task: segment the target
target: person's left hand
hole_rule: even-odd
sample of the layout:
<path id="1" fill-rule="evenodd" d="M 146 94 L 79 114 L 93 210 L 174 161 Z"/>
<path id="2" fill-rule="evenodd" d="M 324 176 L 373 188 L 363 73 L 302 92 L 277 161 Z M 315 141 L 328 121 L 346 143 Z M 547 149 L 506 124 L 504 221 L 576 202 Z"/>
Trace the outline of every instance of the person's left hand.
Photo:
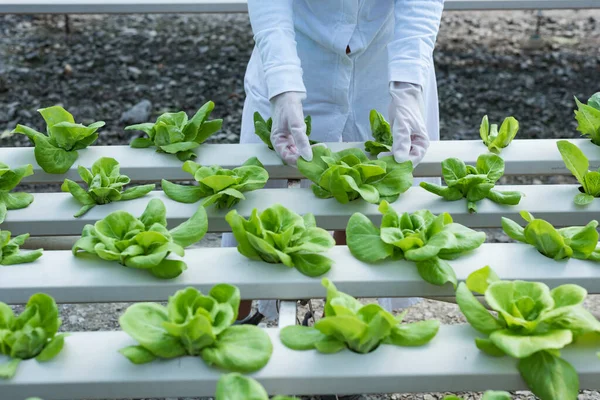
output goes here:
<path id="1" fill-rule="evenodd" d="M 401 82 L 390 82 L 390 88 L 391 100 L 389 108 L 389 119 L 391 126 L 393 140 L 392 151 L 388 152 L 380 153 L 378 157 L 393 155 L 396 162 L 412 161 L 415 168 L 422 160 L 429 146 L 429 140 L 424 119 L 424 104 L 421 86 L 409 83 Z"/>

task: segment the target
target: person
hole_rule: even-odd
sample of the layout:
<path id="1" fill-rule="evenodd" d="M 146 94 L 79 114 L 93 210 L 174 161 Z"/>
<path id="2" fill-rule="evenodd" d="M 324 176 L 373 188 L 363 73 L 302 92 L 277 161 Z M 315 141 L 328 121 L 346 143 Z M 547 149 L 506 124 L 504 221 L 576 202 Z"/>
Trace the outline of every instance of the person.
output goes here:
<path id="1" fill-rule="evenodd" d="M 273 120 L 271 139 L 275 150 L 287 164 L 295 165 L 298 158 L 312 159 L 312 150 L 306 135 L 305 114 L 312 117 L 312 139 L 322 142 L 363 142 L 372 138 L 369 121 L 370 109 L 387 110 L 393 134 L 393 144 L 391 153 L 397 162 L 411 160 L 416 167 L 426 153 L 430 140 L 439 140 L 439 124 L 437 89 L 432 55 L 441 19 L 444 0 L 248 0 L 249 16 L 255 40 L 255 45 L 248 64 L 244 82 L 246 97 L 243 110 L 240 143 L 261 142 L 254 132 L 253 113 L 258 112 L 265 118 L 271 116 Z M 275 301 L 259 301 L 258 312 L 251 314 L 249 301 L 240 306 L 240 323 L 258 323 L 264 316 L 273 317 L 277 314 Z M 405 308 L 416 303 L 419 299 L 379 299 L 380 304 L 387 309 Z M 231 234 L 223 234 L 222 246 L 236 246 L 235 240 Z M 268 187 L 287 187 L 287 181 L 270 181 Z M 344 232 L 335 234 L 338 244 L 344 244 Z M 301 185 L 309 188 L 310 182 L 303 179 Z"/>

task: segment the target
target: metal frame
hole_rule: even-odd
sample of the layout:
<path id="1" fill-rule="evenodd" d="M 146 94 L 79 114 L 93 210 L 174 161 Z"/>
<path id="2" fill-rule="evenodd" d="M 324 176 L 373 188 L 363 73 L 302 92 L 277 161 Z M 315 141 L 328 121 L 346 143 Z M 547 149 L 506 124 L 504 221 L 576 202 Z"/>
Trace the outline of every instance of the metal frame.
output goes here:
<path id="1" fill-rule="evenodd" d="M 247 13 L 247 0 L 176 0 L 172 1 L 158 0 L 0 0 L 0 14 L 113 14 L 136 13 Z M 547 9 L 585 9 L 600 8 L 597 0 L 445 0 L 445 11 L 478 10 L 524 10 Z"/>
<path id="2" fill-rule="evenodd" d="M 11 267 L 0 268 L 0 299 L 9 304 L 24 304 L 33 293 L 43 292 L 52 296 L 60 303 L 154 301 L 164 301 L 176 291 L 191 286 L 206 293 L 216 284 L 225 282 L 238 286 L 244 299 L 276 299 L 287 300 L 325 298 L 326 291 L 321 284 L 321 279 L 304 276 L 295 269 L 245 258 L 234 248 L 201 248 L 187 250 L 184 259 L 189 268 L 179 277 L 171 280 L 160 280 L 145 271 L 123 267 L 114 262 L 105 261 L 84 252 L 74 258 L 70 251 L 47 251 L 37 262 Z M 552 288 L 567 283 L 579 284 L 592 294 L 600 294 L 600 268 L 596 263 L 574 259 L 559 261 L 547 258 L 528 245 L 517 243 L 491 244 L 486 243 L 474 251 L 450 262 L 456 273 L 459 281 L 464 281 L 471 272 L 489 264 L 503 280 L 542 281 Z M 455 295 L 451 284 L 440 287 L 429 284 L 420 277 L 414 264 L 403 260 L 380 262 L 374 265 L 361 262 L 353 257 L 346 246 L 337 246 L 324 253 L 336 262 L 324 277 L 331 279 L 339 289 L 356 297 L 450 297 Z M 295 312 L 289 320 L 295 320 Z"/>
<path id="3" fill-rule="evenodd" d="M 78 164 L 89 168 L 99 157 L 113 157 L 120 162 L 122 173 L 127 175 L 134 181 L 157 181 L 156 170 L 160 168 L 161 178 L 169 180 L 193 180 L 191 175 L 181 170 L 182 163 L 172 155 L 157 153 L 152 149 L 133 149 L 128 146 L 93 146 L 79 151 L 79 158 L 66 174 L 47 174 L 36 164 L 32 147 L 12 148 L 0 148 L 0 159 L 12 168 L 31 163 L 34 168 L 34 175 L 25 178 L 23 182 L 34 183 L 62 182 L 65 178 L 82 181 L 77 172 Z M 503 150 L 501 155 L 505 162 L 505 175 L 570 175 L 564 164 L 557 148 L 555 139 L 524 139 L 513 141 L 510 146 Z M 303 177 L 297 169 L 284 165 L 278 156 L 263 144 L 203 144 L 198 149 L 196 162 L 206 165 L 219 165 L 225 168 L 232 168 L 242 165 L 247 159 L 257 156 L 269 173 L 271 179 L 299 179 Z M 419 177 L 441 176 L 441 163 L 445 158 L 456 157 L 473 166 L 478 156 L 487 150 L 480 140 L 469 140 L 451 141 L 433 141 L 424 159 L 415 169 L 414 176 Z M 591 169 L 598 169 L 600 165 L 600 153 L 597 146 L 586 139 L 568 139 L 580 147 L 589 159 Z M 353 147 L 363 148 L 363 143 L 327 143 L 328 147 L 335 151 Z"/>

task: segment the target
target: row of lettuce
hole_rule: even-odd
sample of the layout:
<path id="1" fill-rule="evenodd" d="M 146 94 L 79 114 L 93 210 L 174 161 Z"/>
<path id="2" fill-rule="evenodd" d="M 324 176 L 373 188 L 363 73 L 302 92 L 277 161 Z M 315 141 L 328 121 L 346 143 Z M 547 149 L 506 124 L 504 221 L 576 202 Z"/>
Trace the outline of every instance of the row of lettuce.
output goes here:
<path id="1" fill-rule="evenodd" d="M 382 216 L 378 227 L 365 214 L 355 213 L 349 218 L 345 231 L 349 251 L 356 258 L 367 263 L 375 263 L 385 260 L 404 260 L 414 263 L 420 276 L 433 285 L 443 285 L 449 282 L 456 288 L 457 277 L 449 262 L 480 247 L 486 240 L 486 234 L 454 222 L 449 212 L 435 215 L 428 210 L 400 213 L 383 199 L 377 207 Z M 84 225 L 80 239 L 73 245 L 73 254 L 83 251 L 97 255 L 101 259 L 117 262 L 127 267 L 146 270 L 158 278 L 169 279 L 179 276 L 187 267 L 185 262 L 172 256 L 183 257 L 185 248 L 200 241 L 208 230 L 208 219 L 205 207 L 199 206 L 190 218 L 173 229 L 167 229 L 167 209 L 159 198 L 152 198 L 139 218 L 121 209 L 92 224 Z M 322 276 L 330 270 L 335 261 L 324 254 L 336 244 L 333 237 L 325 230 L 317 226 L 314 214 L 299 215 L 278 203 L 261 211 L 254 209 L 246 219 L 234 209 L 228 212 L 225 217 L 237 242 L 237 250 L 247 258 L 272 263 L 280 263 L 310 277 Z M 505 233 L 514 240 L 534 246 L 544 256 L 557 260 L 573 258 L 595 262 L 600 261 L 598 222 L 594 219 L 584 226 L 571 226 L 557 229 L 545 220 L 536 218 L 526 211 L 521 211 L 526 227 L 503 216 L 501 225 Z M 42 249 L 22 253 L 19 248 L 30 235 L 24 234 L 11 238 L 11 232 L 3 229 L 0 233 L 0 264 L 7 265 L 31 262 L 42 256 Z"/>
<path id="2" fill-rule="evenodd" d="M 578 374 L 572 365 L 561 356 L 560 350 L 577 340 L 585 340 L 600 331 L 600 323 L 582 306 L 588 293 L 578 285 L 566 284 L 550 290 L 543 282 L 503 281 L 488 266 L 474 272 L 457 287 L 456 300 L 467 321 L 482 335 L 475 338 L 475 347 L 492 357 L 510 356 L 516 359 L 516 368 L 533 393 L 543 400 L 577 399 L 579 388 Z M 237 287 L 226 284 L 217 284 L 206 295 L 191 287 L 180 290 L 170 297 L 166 306 L 155 303 L 137 303 L 126 309 L 119 319 L 120 327 L 138 343 L 117 350 L 133 364 L 145 364 L 160 359 L 171 359 L 186 356 L 200 357 L 207 365 L 229 372 L 248 373 L 258 371 L 267 365 L 273 352 L 271 338 L 265 330 L 251 325 L 235 325 L 241 296 Z M 315 351 L 326 354 L 350 351 L 361 354 L 385 350 L 386 346 L 414 347 L 428 344 L 439 333 L 439 320 L 428 320 L 409 323 L 403 322 L 405 313 L 395 316 L 376 304 L 364 304 L 337 289 L 333 283 L 325 278 L 321 281 L 326 289 L 325 316 L 312 326 L 287 326 L 279 331 L 279 340 L 292 351 Z M 61 323 L 56 302 L 46 294 L 38 293 L 31 297 L 22 313 L 16 317 L 9 306 L 0 302 L 0 352 L 10 357 L 9 361 L 0 365 L 0 377 L 10 379 L 15 375 L 21 361 L 33 359 L 41 363 L 53 359 L 68 343 L 68 334 L 57 334 Z M 239 375 L 231 375 L 231 379 L 217 393 L 217 398 L 230 399 L 269 398 L 257 383 Z M 507 393 L 489 392 L 488 399 L 511 399 Z M 473 294 L 483 295 L 491 313 Z"/>
<path id="3" fill-rule="evenodd" d="M 102 120 L 87 126 L 76 123 L 73 116 L 59 105 L 38 110 L 46 123 L 47 135 L 25 125 L 17 125 L 13 132 L 26 135 L 35 146 L 35 156 L 38 163 L 46 173 L 65 173 L 74 163 L 78 156 L 77 151 L 92 145 L 98 139 L 98 130 L 106 124 Z M 214 108 L 214 103 L 210 101 L 204 104 L 190 119 L 184 111 L 173 113 L 165 113 L 159 116 L 156 121 L 129 126 L 124 129 L 143 132 L 146 136 L 133 139 L 130 144 L 133 148 L 142 148 L 155 147 L 157 151 L 175 155 L 178 159 L 185 161 L 195 158 L 194 149 L 198 147 L 222 127 L 222 119 L 208 120 Z M 591 96 L 586 104 L 575 98 L 577 109 L 574 114 L 578 124 L 577 128 L 583 135 L 591 137 L 593 143 L 600 145 L 600 92 Z M 498 153 L 514 139 L 519 128 L 517 120 L 511 117 L 505 119 L 500 128 L 495 124 L 490 124 L 486 115 L 480 125 L 480 137 L 491 152 Z M 375 109 L 370 112 L 370 122 L 373 139 L 365 143 L 365 149 L 373 155 L 392 150 L 393 139 L 389 123 Z M 259 113 L 254 113 L 255 133 L 273 150 L 270 138 L 272 119 L 265 120 Z M 311 119 L 309 115 L 305 118 L 307 135 L 311 134 Z"/>
<path id="4" fill-rule="evenodd" d="M 133 147 L 147 147 L 154 144 L 160 152 L 177 154 L 180 159 L 185 160 L 182 169 L 190 174 L 198 184 L 193 186 L 176 184 L 163 179 L 161 185 L 165 194 L 173 200 L 185 203 L 194 203 L 203 199 L 203 206 L 214 204 L 219 208 L 230 208 L 245 198 L 242 193 L 263 188 L 270 177 L 259 160 L 253 157 L 241 166 L 230 170 L 216 166 L 203 166 L 190 160 L 196 156 L 192 150 L 220 128 L 221 120 L 207 120 L 215 104 L 208 102 L 189 120 L 184 112 L 162 114 L 156 122 L 127 127 L 144 131 L 149 138 L 137 138 L 132 141 Z M 410 162 L 396 163 L 391 155 L 372 161 L 362 149 L 354 148 L 333 152 L 324 146 L 313 147 L 313 161 L 298 160 L 298 170 L 311 181 L 313 193 L 319 198 L 334 198 L 342 204 L 361 198 L 370 203 L 393 202 L 413 185 L 413 167 Z M 494 124 L 490 125 L 485 116 L 480 131 L 482 139 L 491 152 L 479 156 L 475 165 L 467 165 L 458 158 L 447 158 L 441 165 L 445 186 L 422 181 L 419 186 L 449 201 L 466 200 L 469 212 L 476 212 L 478 202 L 485 198 L 502 205 L 518 205 L 523 195 L 517 191 L 500 191 L 494 187 L 504 174 L 504 160 L 497 154 L 513 140 L 519 128 L 517 120 L 512 117 L 507 117 L 499 128 Z M 75 123 L 72 115 L 61 107 L 55 106 L 39 110 L 46 122 L 48 136 L 19 124 L 14 132 L 26 134 L 35 145 L 34 150 L 36 161 L 48 173 L 65 173 L 77 159 L 77 151 L 93 143 L 98 136 L 97 130 L 103 123 L 95 123 L 87 127 Z M 74 216 L 78 218 L 97 205 L 139 198 L 156 188 L 154 184 L 136 186 L 124 189 L 131 181 L 128 176 L 121 174 L 118 160 L 103 156 L 88 169 L 80 165 L 77 170 L 86 187 L 82 187 L 72 180 L 65 179 L 61 190 L 71 193 L 82 207 Z M 584 206 L 600 195 L 600 171 L 589 171 L 589 161 L 579 148 L 565 139 L 556 143 L 566 166 L 579 181 L 580 187 L 574 198 L 577 205 Z M 22 179 L 33 174 L 32 164 L 13 169 L 7 165 L 0 162 L 0 224 L 5 220 L 8 210 L 25 208 L 35 200 L 31 194 L 12 191 Z M 373 156 L 391 148 L 391 128 L 380 113 L 374 110 L 371 114 L 371 126 L 376 140 L 366 142 L 365 147 Z M 600 101 L 599 92 L 585 104 L 578 102 L 577 118 L 582 132 L 589 134 L 595 121 L 600 119 L 600 109 L 595 108 Z M 271 149 L 270 138 L 271 119 L 266 121 L 257 113 L 255 117 L 256 133 Z M 310 118 L 306 118 L 307 132 L 310 135 Z M 600 135 L 600 121 L 596 129 Z"/>
<path id="5" fill-rule="evenodd" d="M 413 185 L 413 167 L 411 162 L 396 163 L 391 155 L 372 161 L 361 149 L 351 148 L 336 152 L 324 147 L 315 147 L 313 160 L 309 162 L 302 159 L 298 160 L 298 170 L 313 182 L 312 190 L 316 197 L 323 199 L 334 198 L 342 204 L 361 198 L 370 203 L 394 202 Z M 204 207 L 214 204 L 216 208 L 231 208 L 246 198 L 243 193 L 263 188 L 269 179 L 268 172 L 256 157 L 251 157 L 240 167 L 228 169 L 217 166 L 204 166 L 192 161 L 186 161 L 181 168 L 196 180 L 197 185 L 182 185 L 163 179 L 161 185 L 165 195 L 176 201 L 184 203 L 195 203 L 201 200 Z M 502 205 L 518 205 L 522 197 L 522 192 L 496 190 L 495 185 L 504 174 L 505 163 L 501 157 L 491 152 L 479 156 L 475 166 L 468 165 L 456 158 L 448 158 L 441 163 L 442 175 L 446 184 L 442 186 L 425 181 L 420 183 L 421 187 L 449 201 L 466 200 L 469 212 L 476 213 L 477 203 L 485 198 Z M 82 206 L 73 216 L 80 217 L 97 205 L 140 198 L 155 189 L 155 184 L 139 185 L 124 189 L 131 181 L 128 176 L 121 174 L 119 164 L 114 158 L 101 157 L 89 169 L 80 165 L 77 169 L 85 188 L 71 179 L 65 179 L 61 187 L 62 191 L 69 192 Z M 581 184 L 574 197 L 576 205 L 584 206 L 600 195 L 600 171 L 589 171 L 589 160 L 575 144 L 561 139 L 557 145 L 566 166 Z M 4 221 L 9 210 L 26 208 L 35 200 L 32 194 L 13 191 L 22 179 L 33 174 L 32 164 L 13 169 L 0 162 L 0 224 Z"/>

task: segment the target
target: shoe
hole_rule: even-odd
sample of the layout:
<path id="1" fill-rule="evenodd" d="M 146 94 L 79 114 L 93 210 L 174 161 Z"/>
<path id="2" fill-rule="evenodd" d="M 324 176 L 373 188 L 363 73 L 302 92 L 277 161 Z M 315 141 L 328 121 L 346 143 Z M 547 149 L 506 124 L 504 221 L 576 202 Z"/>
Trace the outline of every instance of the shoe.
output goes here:
<path id="1" fill-rule="evenodd" d="M 244 318 L 240 320 L 236 320 L 233 325 L 257 325 L 264 319 L 264 315 L 263 315 L 258 311 L 253 314 L 250 314 Z"/>

